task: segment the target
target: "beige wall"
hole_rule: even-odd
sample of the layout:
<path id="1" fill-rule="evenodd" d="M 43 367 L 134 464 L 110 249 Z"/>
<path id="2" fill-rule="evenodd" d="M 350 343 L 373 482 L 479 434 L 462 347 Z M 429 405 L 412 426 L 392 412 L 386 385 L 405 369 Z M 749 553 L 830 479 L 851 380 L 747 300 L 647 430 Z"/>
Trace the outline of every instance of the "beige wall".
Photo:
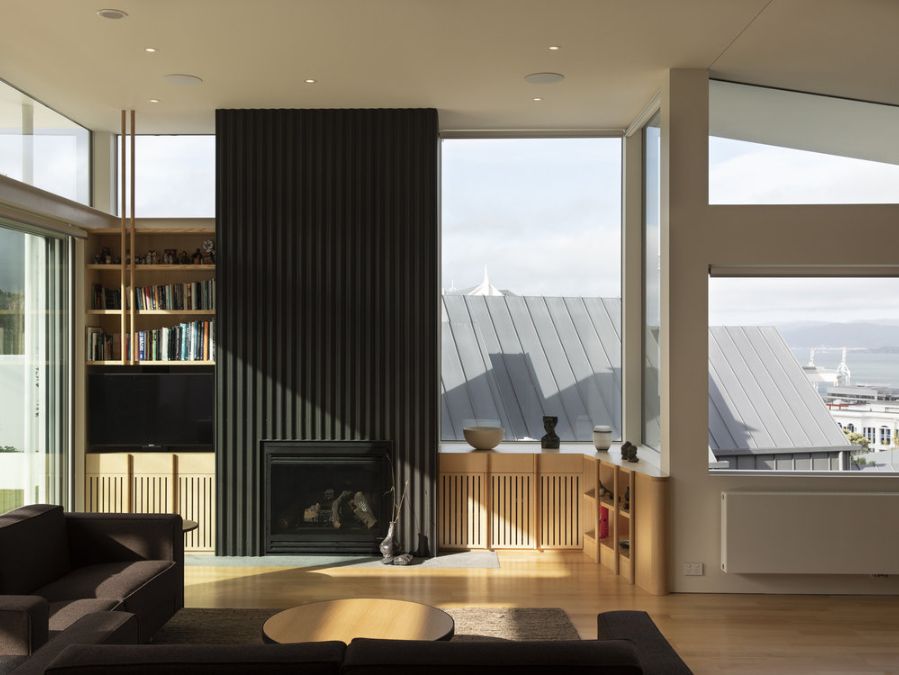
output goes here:
<path id="1" fill-rule="evenodd" d="M 714 592 L 853 593 L 899 593 L 899 579 L 844 576 L 727 575 L 720 571 L 720 493 L 725 490 L 872 491 L 899 492 L 899 478 L 868 476 L 841 476 L 827 477 L 710 475 L 708 468 L 708 349 L 707 338 L 709 266 L 874 266 L 893 267 L 899 274 L 899 205 L 777 206 L 708 206 L 708 73 L 703 70 L 671 70 L 662 95 L 662 384 L 662 441 L 671 477 L 670 542 L 670 588 L 675 591 Z M 705 563 L 705 576 L 684 577 L 681 565 L 689 560 Z M 871 537 L 896 536 L 879 528 L 876 513 L 861 527 L 871 527 Z M 834 546 L 839 546 L 839 533 L 834 531 Z"/>

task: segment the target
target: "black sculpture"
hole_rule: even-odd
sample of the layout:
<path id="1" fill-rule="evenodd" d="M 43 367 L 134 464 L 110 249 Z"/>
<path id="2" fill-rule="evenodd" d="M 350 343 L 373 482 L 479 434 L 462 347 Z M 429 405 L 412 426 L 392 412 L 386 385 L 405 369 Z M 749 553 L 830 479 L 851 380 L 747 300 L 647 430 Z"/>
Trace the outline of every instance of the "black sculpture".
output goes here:
<path id="1" fill-rule="evenodd" d="M 639 461 L 637 455 L 637 447 L 629 442 L 630 441 L 625 441 L 621 447 L 621 456 L 623 460 L 634 463 Z"/>
<path id="2" fill-rule="evenodd" d="M 558 422 L 558 416 L 544 416 L 543 419 L 544 428 L 547 432 L 541 439 L 541 449 L 559 449 L 560 445 L 560 438 L 555 432 L 555 428 Z"/>

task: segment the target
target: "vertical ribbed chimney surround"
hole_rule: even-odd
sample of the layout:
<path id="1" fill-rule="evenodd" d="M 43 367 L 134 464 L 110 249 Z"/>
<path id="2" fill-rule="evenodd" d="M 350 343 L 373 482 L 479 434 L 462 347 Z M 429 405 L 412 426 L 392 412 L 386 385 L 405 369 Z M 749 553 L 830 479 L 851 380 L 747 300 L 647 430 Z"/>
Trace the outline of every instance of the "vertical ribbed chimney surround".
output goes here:
<path id="1" fill-rule="evenodd" d="M 434 554 L 439 398 L 439 311 L 438 129 L 435 109 L 312 110 L 225 110 L 216 110 L 217 217 L 216 435 L 217 553 L 221 555 L 258 555 L 262 552 L 263 440 L 390 440 L 398 488 L 408 480 L 408 495 L 398 530 L 403 549 L 417 548 L 422 532 Z"/>

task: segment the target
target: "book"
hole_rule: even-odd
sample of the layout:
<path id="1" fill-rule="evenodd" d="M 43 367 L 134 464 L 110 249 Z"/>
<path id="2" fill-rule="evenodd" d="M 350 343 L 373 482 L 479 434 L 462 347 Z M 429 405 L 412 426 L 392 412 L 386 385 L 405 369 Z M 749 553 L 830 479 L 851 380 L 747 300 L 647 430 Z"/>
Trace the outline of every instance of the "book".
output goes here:
<path id="1" fill-rule="evenodd" d="M 139 310 L 215 310 L 215 279 L 203 281 L 140 287 L 135 288 L 134 295 L 135 307 Z"/>
<path id="2" fill-rule="evenodd" d="M 175 326 L 139 331 L 136 335 L 138 349 L 137 357 L 139 361 L 209 361 L 214 359 L 215 348 L 214 337 L 214 320 L 181 323 Z"/>

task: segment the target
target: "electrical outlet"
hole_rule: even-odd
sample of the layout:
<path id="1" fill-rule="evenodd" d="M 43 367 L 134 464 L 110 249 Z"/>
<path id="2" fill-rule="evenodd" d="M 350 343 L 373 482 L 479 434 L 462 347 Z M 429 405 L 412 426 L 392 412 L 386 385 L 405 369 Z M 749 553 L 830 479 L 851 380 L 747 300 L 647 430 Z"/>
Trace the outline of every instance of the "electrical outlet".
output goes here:
<path id="1" fill-rule="evenodd" d="M 704 567 L 702 562 L 684 562 L 683 565 L 683 574 L 686 576 L 704 576 Z"/>

